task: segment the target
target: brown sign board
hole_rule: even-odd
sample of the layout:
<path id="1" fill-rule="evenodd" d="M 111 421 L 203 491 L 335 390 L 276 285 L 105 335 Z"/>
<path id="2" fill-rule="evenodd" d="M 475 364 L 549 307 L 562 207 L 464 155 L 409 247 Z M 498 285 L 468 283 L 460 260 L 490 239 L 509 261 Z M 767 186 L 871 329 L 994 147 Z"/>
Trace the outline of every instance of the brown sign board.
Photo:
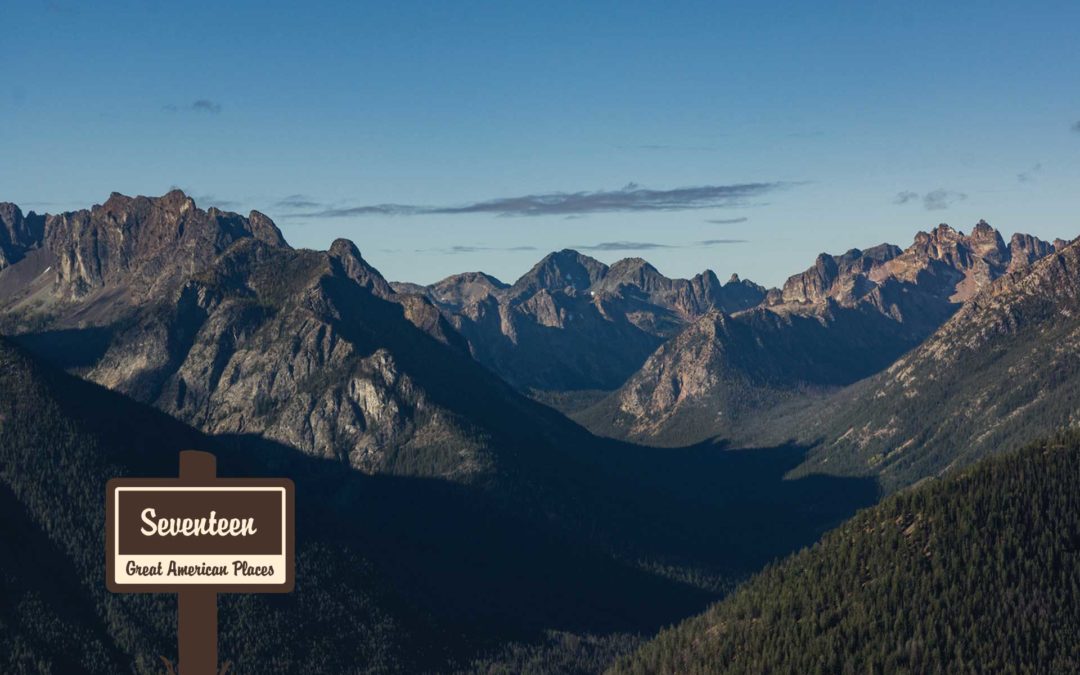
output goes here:
<path id="1" fill-rule="evenodd" d="M 119 478 L 108 481 L 106 509 L 106 569 L 108 590 L 119 593 L 175 593 L 201 588 L 220 593 L 291 593 L 295 582 L 294 485 L 289 479 L 244 479 L 216 478 L 212 480 Z"/>
<path id="2" fill-rule="evenodd" d="M 186 449 L 179 454 L 179 478 L 114 478 L 106 484 L 106 582 L 109 590 L 118 593 L 177 593 L 178 599 L 177 615 L 179 666 L 185 675 L 218 675 L 218 669 L 217 593 L 291 593 L 295 584 L 295 493 L 293 481 L 283 478 L 217 478 L 215 457 L 209 453 Z"/>

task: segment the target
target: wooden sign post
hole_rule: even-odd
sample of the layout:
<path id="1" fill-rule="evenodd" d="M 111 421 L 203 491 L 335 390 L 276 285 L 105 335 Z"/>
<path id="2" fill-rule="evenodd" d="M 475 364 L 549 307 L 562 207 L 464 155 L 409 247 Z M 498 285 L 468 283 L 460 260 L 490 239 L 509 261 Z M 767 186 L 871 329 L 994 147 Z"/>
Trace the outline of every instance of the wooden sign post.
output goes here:
<path id="1" fill-rule="evenodd" d="M 217 593 L 291 593 L 295 583 L 295 487 L 290 479 L 248 479 L 216 478 L 216 457 L 201 451 L 180 452 L 180 469 L 178 479 L 136 478 L 112 479 L 107 484 L 106 513 L 106 566 L 108 590 L 118 593 L 178 593 L 178 663 L 182 675 L 216 675 L 218 671 Z"/>

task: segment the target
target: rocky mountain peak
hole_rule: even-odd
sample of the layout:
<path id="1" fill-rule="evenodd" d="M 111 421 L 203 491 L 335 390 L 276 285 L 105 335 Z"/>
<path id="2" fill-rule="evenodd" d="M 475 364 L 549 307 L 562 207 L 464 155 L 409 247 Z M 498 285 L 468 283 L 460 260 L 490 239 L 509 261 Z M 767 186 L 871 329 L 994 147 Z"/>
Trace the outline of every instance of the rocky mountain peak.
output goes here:
<path id="1" fill-rule="evenodd" d="M 616 262 L 609 268 L 598 286 L 607 289 L 614 289 L 623 284 L 628 284 L 648 292 L 670 286 L 671 280 L 666 277 L 647 261 L 638 257 L 622 259 Z"/>
<path id="2" fill-rule="evenodd" d="M 483 301 L 510 287 L 495 277 L 479 271 L 455 274 L 426 287 L 421 287 L 421 293 L 427 295 L 431 300 L 440 305 L 454 311 Z"/>
<path id="3" fill-rule="evenodd" d="M 1004 264 L 1008 262 L 1009 254 L 1008 249 L 1000 233 L 984 220 L 980 220 L 973 229 L 968 238 L 968 243 L 976 256 L 998 264 Z"/>
<path id="4" fill-rule="evenodd" d="M 826 253 L 821 253 L 817 257 L 813 266 L 804 273 L 790 277 L 785 283 L 782 290 L 782 301 L 786 303 L 797 303 L 801 304 L 822 302 L 839 275 L 840 269 L 837 258 Z"/>
<path id="5" fill-rule="evenodd" d="M 972 236 L 977 237 L 993 237 L 998 236 L 997 230 L 988 223 L 984 219 L 980 219 L 973 228 L 972 232 Z"/>
<path id="6" fill-rule="evenodd" d="M 913 254 L 913 257 L 937 260 L 957 269 L 968 269 L 982 260 L 994 265 L 1001 265 L 1007 262 L 1008 252 L 1000 233 L 984 220 L 980 220 L 973 229 L 971 235 L 966 235 L 946 224 L 942 223 L 929 233 L 918 233 L 912 246 L 904 252 Z"/>
<path id="7" fill-rule="evenodd" d="M 599 261 L 571 249 L 565 249 L 547 255 L 513 285 L 510 293 L 515 296 L 543 290 L 552 291 L 570 289 L 579 292 L 586 290 L 605 276 L 609 268 Z"/>
<path id="8" fill-rule="evenodd" d="M 97 289 L 110 286 L 123 286 L 139 293 L 158 283 L 172 284 L 205 268 L 232 244 L 243 239 L 255 239 L 275 247 L 287 247 L 281 233 L 269 218 L 257 211 L 249 218 L 212 208 L 207 211 L 199 209 L 193 200 L 181 190 L 173 190 L 160 197 L 128 196 L 113 192 L 105 203 L 91 208 L 47 217 L 44 230 L 45 244 L 56 261 L 57 282 L 71 300 L 82 297 Z"/>
<path id="9" fill-rule="evenodd" d="M 916 242 L 922 237 L 926 237 L 931 241 L 939 242 L 950 241 L 954 241 L 960 238 L 961 233 L 956 230 L 946 223 L 939 223 L 935 228 L 928 233 L 919 232 L 916 236 Z"/>
<path id="10" fill-rule="evenodd" d="M 352 241 L 342 238 L 338 238 L 332 243 L 328 253 L 331 259 L 337 262 L 346 276 L 356 282 L 361 286 L 369 289 L 377 296 L 386 298 L 394 294 L 389 284 L 377 270 L 364 260 L 359 250 Z"/>
<path id="11" fill-rule="evenodd" d="M 288 247 L 288 245 L 279 229 L 271 218 L 256 210 L 251 210 L 247 219 L 253 236 L 257 239 L 275 247 Z"/>
<path id="12" fill-rule="evenodd" d="M 1064 248 L 1064 242 L 1059 241 L 1063 245 L 1057 246 L 1028 234 L 1016 233 L 1011 238 L 1008 245 L 1009 255 L 1008 271 L 1011 272 L 1028 265 L 1054 252 L 1056 248 Z"/>
<path id="13" fill-rule="evenodd" d="M 7 267 L 24 257 L 27 251 L 40 245 L 43 235 L 44 217 L 31 212 L 25 216 L 18 206 L 9 202 L 2 202 L 0 206 L 0 269 Z"/>

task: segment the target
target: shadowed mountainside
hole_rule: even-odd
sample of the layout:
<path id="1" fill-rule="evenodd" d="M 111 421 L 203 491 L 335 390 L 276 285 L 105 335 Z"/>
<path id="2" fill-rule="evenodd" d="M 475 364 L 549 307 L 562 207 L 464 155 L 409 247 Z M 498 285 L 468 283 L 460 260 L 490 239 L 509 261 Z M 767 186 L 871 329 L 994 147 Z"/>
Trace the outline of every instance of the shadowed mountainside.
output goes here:
<path id="1" fill-rule="evenodd" d="M 511 645 L 544 645 L 549 631 L 601 637 L 576 650 L 563 643 L 557 652 L 563 660 L 595 662 L 595 654 L 634 644 L 623 636 L 647 632 L 696 610 L 737 579 L 794 547 L 806 544 L 877 494 L 871 482 L 833 479 L 781 480 L 803 454 L 795 449 L 746 454 L 709 448 L 686 451 L 669 462 L 647 449 L 598 448 L 585 460 L 566 454 L 557 457 L 558 470 L 538 475 L 556 520 L 507 508 L 476 489 L 443 480 L 368 475 L 254 436 L 206 436 L 121 395 L 33 363 L 20 350 L 0 341 L 0 487 L 13 515 L 4 532 L 27 545 L 0 567 L 5 611 L 0 617 L 13 673 L 30 663 L 75 664 L 84 672 L 117 672 L 117 664 L 136 664 L 136 672 L 157 672 L 156 655 L 173 653 L 175 602 L 168 596 L 116 596 L 105 592 L 102 566 L 103 486 L 110 476 L 175 476 L 177 450 L 195 446 L 218 454 L 220 475 L 288 475 L 298 489 L 298 587 L 290 596 L 227 596 L 222 599 L 222 655 L 237 662 L 237 672 L 414 672 L 489 663 Z M 46 650 L 42 641 L 50 634 L 71 636 Z M 25 554 L 41 564 L 19 565 Z"/>

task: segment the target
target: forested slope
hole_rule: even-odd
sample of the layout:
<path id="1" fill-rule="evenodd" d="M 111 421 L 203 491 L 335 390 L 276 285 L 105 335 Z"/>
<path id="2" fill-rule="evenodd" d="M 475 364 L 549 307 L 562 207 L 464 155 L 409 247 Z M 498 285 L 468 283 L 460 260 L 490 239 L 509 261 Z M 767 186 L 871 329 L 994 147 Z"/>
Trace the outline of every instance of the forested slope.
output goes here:
<path id="1" fill-rule="evenodd" d="M 1080 670 L 1080 464 L 1080 433 L 1072 432 L 1004 456 L 987 459 L 962 472 L 889 497 L 879 505 L 863 511 L 815 545 L 762 572 L 733 595 L 701 615 L 667 631 L 615 667 L 615 673 L 1071 673 Z"/>

